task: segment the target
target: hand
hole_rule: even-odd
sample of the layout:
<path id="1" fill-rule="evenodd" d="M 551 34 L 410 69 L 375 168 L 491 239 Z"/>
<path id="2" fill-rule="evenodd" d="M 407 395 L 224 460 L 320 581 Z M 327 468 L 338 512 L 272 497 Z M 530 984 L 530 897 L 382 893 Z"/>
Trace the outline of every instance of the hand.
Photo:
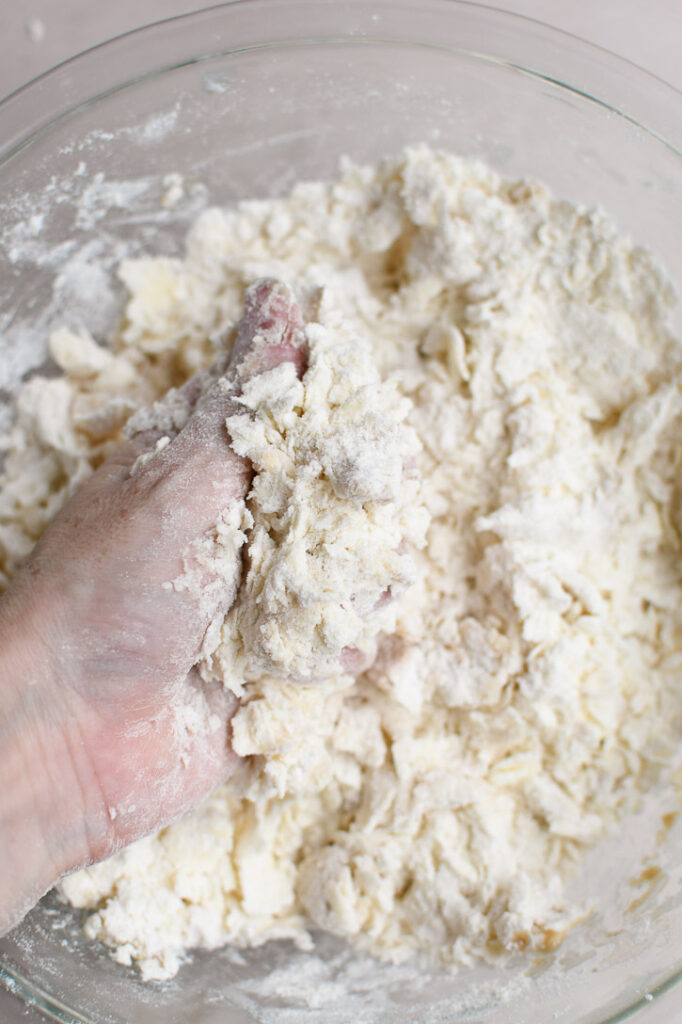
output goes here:
<path id="1" fill-rule="evenodd" d="M 62 873 L 107 856 L 124 845 L 162 826 L 194 805 L 230 773 L 237 761 L 229 743 L 229 722 L 236 709 L 236 699 L 218 687 L 206 687 L 194 669 L 208 626 L 227 611 L 238 589 L 240 553 L 234 550 L 228 572 L 215 573 L 200 556 L 224 515 L 243 501 L 250 486 L 251 467 L 231 450 L 225 424 L 244 380 L 290 360 L 302 374 L 304 357 L 301 315 L 290 290 L 282 283 L 266 279 L 249 288 L 231 360 L 190 381 L 156 410 L 168 429 L 144 429 L 128 440 L 91 478 L 54 519 L 0 603 L 0 837 L 4 871 L 0 883 L 0 934 L 12 926 Z M 161 437 L 171 437 L 151 458 L 145 458 Z"/>

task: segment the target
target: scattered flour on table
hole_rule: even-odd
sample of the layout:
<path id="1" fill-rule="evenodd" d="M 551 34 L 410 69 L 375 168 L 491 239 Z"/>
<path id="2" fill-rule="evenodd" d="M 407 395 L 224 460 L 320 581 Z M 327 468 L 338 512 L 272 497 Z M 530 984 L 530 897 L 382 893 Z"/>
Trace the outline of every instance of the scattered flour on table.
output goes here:
<path id="1" fill-rule="evenodd" d="M 210 362 L 240 316 L 245 286 L 264 274 L 285 279 L 302 301 L 313 358 L 303 382 L 273 377 L 246 398 L 252 415 L 229 424 L 236 445 L 258 469 L 245 535 L 254 574 L 201 666 L 243 694 L 234 725 L 234 748 L 249 758 L 239 776 L 182 821 L 60 884 L 71 903 L 89 910 L 85 930 L 151 979 L 174 975 L 188 948 L 255 945 L 282 936 L 308 948 L 310 923 L 394 963 L 418 953 L 430 964 L 465 965 L 553 947 L 580 911 L 565 904 L 564 888 L 584 854 L 651 786 L 679 736 L 682 611 L 680 458 L 682 451 L 682 346 L 667 329 L 673 290 L 647 253 L 619 235 L 603 213 L 556 200 L 540 184 L 506 181 L 482 165 L 417 146 L 372 168 L 344 163 L 337 181 L 297 185 L 288 197 L 202 213 L 189 235 L 184 259 L 135 259 L 119 271 L 130 293 L 125 319 L 106 352 L 84 334 L 55 333 L 51 348 L 64 376 L 29 381 L 19 393 L 17 422 L 8 438 L 0 510 L 1 567 L 8 581 L 60 504 L 118 442 L 128 417 Z M 374 559 L 379 550 L 396 591 L 377 638 L 362 634 L 370 600 L 379 585 Z M 358 634 L 375 661 L 356 679 L 332 669 L 334 651 Z M 304 600 L 292 649 L 277 625 L 288 572 Z M 358 572 L 359 607 L 347 606 L 337 622 L 327 590 Z M 305 573 L 307 550 L 281 548 L 277 520 L 294 536 L 315 537 L 318 576 Z M 366 461 L 337 428 L 346 414 L 368 443 Z M 305 601 L 330 613 L 328 625 L 316 631 L 307 620 Z"/>

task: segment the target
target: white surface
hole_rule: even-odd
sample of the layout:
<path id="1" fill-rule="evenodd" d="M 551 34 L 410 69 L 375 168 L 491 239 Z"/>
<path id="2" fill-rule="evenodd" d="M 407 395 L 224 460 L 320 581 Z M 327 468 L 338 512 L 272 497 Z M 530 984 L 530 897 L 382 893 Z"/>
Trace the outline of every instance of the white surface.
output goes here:
<path id="1" fill-rule="evenodd" d="M 182 0 L 68 0 L 0 0 L 0 97 L 5 95 L 58 62 L 109 37 L 161 18 L 186 13 L 201 6 Z M 682 0 L 493 0 L 496 6 L 534 17 L 581 36 L 622 55 L 660 76 L 682 91 Z M 644 1024 L 682 1024 L 682 992 L 674 991 L 637 1019 Z M 4 1024 L 38 1024 L 45 1019 L 41 1015 L 24 1011 L 15 999 L 0 990 L 0 1021 Z"/>

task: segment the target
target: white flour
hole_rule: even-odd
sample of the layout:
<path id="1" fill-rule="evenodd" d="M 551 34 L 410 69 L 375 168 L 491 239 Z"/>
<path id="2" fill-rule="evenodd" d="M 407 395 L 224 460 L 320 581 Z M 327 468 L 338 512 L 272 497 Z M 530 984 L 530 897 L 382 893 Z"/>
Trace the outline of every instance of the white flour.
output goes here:
<path id="1" fill-rule="evenodd" d="M 185 260 L 149 259 L 124 263 L 120 274 L 131 293 L 126 319 L 109 352 L 61 333 L 51 341 L 63 378 L 31 381 L 21 393 L 0 496 L 0 540 L 8 579 L 63 500 L 117 442 L 127 416 L 206 364 L 240 315 L 244 286 L 263 274 L 284 278 L 301 297 L 321 358 L 301 385 L 289 379 L 250 397 L 256 419 L 230 425 L 236 442 L 258 465 L 249 542 L 265 552 L 257 579 L 273 578 L 269 623 L 278 621 L 278 578 L 292 555 L 265 543 L 278 512 L 300 498 L 303 533 L 330 540 L 341 507 L 377 506 L 376 537 L 397 560 L 390 570 L 407 587 L 389 607 L 375 663 L 356 680 L 328 670 L 336 652 L 359 625 L 342 623 L 315 652 L 305 613 L 297 623 L 297 646 L 272 634 L 265 649 L 252 642 L 259 624 L 247 587 L 204 667 L 244 693 L 234 724 L 235 749 L 250 758 L 242 775 L 181 822 L 61 884 L 73 904 L 91 909 L 85 930 L 108 944 L 122 963 L 137 962 L 146 979 L 172 976 L 188 948 L 257 944 L 282 935 L 307 947 L 309 922 L 345 937 L 364 950 L 397 963 L 415 953 L 445 966 L 497 960 L 522 949 L 551 949 L 579 912 L 565 905 L 563 889 L 584 853 L 648 789 L 678 736 L 681 616 L 679 467 L 682 435 L 682 347 L 667 331 L 672 290 L 647 254 L 619 236 L 603 214 L 555 200 L 538 184 L 506 182 L 482 166 L 417 147 L 372 169 L 345 165 L 337 182 L 298 185 L 287 199 L 244 203 L 232 211 L 206 211 L 190 233 Z M 365 461 L 343 440 L 329 388 L 343 385 L 340 354 L 357 365 L 349 376 L 355 431 L 380 402 Z M 334 554 L 326 573 L 347 592 L 359 565 L 373 571 L 360 527 L 349 521 L 348 566 Z M 372 443 L 385 453 L 408 452 L 422 479 L 372 455 Z M 415 575 L 391 540 L 410 537 Z M 424 549 L 419 548 L 421 499 L 431 519 Z M 326 665 L 325 680 L 307 680 L 319 659 Z M 274 431 L 258 439 L 258 424 L 270 418 Z M 312 453 L 316 473 L 301 472 Z"/>

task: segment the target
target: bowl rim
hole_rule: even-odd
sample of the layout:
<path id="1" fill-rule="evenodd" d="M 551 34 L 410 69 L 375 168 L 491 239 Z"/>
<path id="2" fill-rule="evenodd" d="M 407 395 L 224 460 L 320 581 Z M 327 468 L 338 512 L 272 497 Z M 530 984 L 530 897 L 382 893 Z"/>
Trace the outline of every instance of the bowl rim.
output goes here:
<path id="1" fill-rule="evenodd" d="M 537 19 L 470 0 L 345 0 L 341 6 L 336 0 L 225 0 L 198 10 L 154 21 L 110 38 L 69 57 L 0 98 L 0 169 L 37 139 L 83 109 L 144 80 L 156 78 L 190 64 L 197 64 L 250 49 L 337 43 L 363 45 L 388 44 L 421 45 L 506 66 L 569 91 L 620 116 L 682 159 L 682 91 L 652 72 L 602 46 Z M 258 9 L 268 12 L 267 26 L 254 34 L 249 25 L 230 26 L 230 46 L 227 40 L 190 57 L 160 63 L 117 80 L 117 72 L 102 88 L 94 88 L 102 79 L 102 56 L 109 60 L 133 47 L 137 60 L 143 61 L 149 39 L 174 34 L 185 25 L 197 26 L 222 18 L 238 22 L 245 11 L 247 24 Z M 414 14 L 417 29 L 426 9 L 437 18 L 466 17 L 474 21 L 477 33 L 489 26 L 504 27 L 517 42 L 525 32 L 529 41 L 528 56 L 522 62 L 449 41 L 446 35 L 439 43 L 385 33 L 385 17 Z M 60 1024 L 84 1024 L 86 1018 L 16 970 L 0 954 L 0 986 Z M 622 1024 L 650 1006 L 682 982 L 682 967 L 675 968 L 664 980 L 620 1010 L 601 1019 L 601 1024 Z M 317 35 L 294 30 L 298 25 L 327 26 L 328 31 Z M 354 28 L 336 28 L 336 34 L 328 34 L 335 21 L 355 17 Z M 277 27 L 275 41 L 261 38 L 272 34 L 274 21 Z M 436 35 L 431 26 L 427 35 Z"/>
<path id="2" fill-rule="evenodd" d="M 35 139 L 80 110 L 145 79 L 245 49 L 277 45 L 327 43 L 352 39 L 357 43 L 419 43 L 504 65 L 565 89 L 620 116 L 682 157 L 682 91 L 647 69 L 599 45 L 537 19 L 470 0 L 345 0 L 341 6 L 336 0 L 225 0 L 195 11 L 157 20 L 113 37 L 73 55 L 25 83 L 0 100 L 0 167 Z M 446 31 L 434 44 L 433 19 L 451 19 L 454 11 L 484 27 L 488 24 L 517 35 L 525 28 L 528 51 L 522 62 L 450 42 Z M 184 25 L 195 25 L 228 15 L 230 22 L 230 39 L 192 57 L 145 67 L 148 41 L 158 34 L 169 35 Z M 123 80 L 116 73 L 103 85 L 102 57 L 131 52 L 132 47 L 141 63 L 139 70 Z M 413 14 L 410 37 L 385 35 L 382 30 L 385 17 Z M 247 22 L 258 8 L 267 13 L 267 29 L 254 33 L 237 24 L 245 10 Z M 354 17 L 354 27 L 337 29 L 338 36 L 330 36 L 335 17 L 342 20 Z M 297 32 L 295 26 L 304 24 L 314 32 L 317 25 L 327 30 L 321 35 Z M 278 37 L 265 43 L 262 36 L 274 33 Z M 424 33 L 419 26 L 430 25 Z"/>

